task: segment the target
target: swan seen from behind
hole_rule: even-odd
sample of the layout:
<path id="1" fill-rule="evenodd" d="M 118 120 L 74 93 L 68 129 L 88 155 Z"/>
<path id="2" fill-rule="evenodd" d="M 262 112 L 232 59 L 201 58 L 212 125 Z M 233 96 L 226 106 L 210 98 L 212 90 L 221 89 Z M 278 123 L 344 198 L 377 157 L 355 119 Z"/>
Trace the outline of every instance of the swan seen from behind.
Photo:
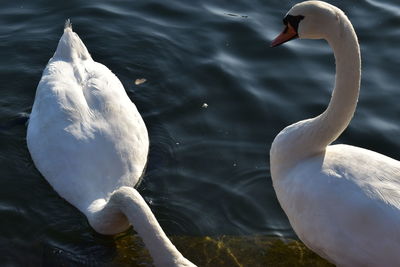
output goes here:
<path id="1" fill-rule="evenodd" d="M 153 259 L 155 266 L 195 266 L 183 256 L 168 239 L 145 201 L 134 187 L 142 176 L 147 160 L 149 143 L 147 129 L 138 111 L 127 95 L 120 81 L 106 66 L 94 61 L 80 38 L 72 29 L 71 24 L 67 21 L 56 51 L 46 66 L 38 86 L 27 130 L 27 144 L 34 163 L 37 168 L 58 194 L 85 214 L 91 226 L 98 232 L 104 234 L 115 234 L 126 230 L 131 223 L 143 240 Z"/>
<path id="2" fill-rule="evenodd" d="M 319 116 L 292 124 L 281 131 L 272 143 L 270 154 L 271 176 L 278 199 L 296 233 L 303 242 L 318 254 L 339 266 L 400 266 L 400 162 L 394 159 L 370 150 L 348 145 L 331 145 L 350 123 L 356 108 L 359 93 L 361 73 L 360 49 L 354 29 L 346 15 L 337 7 L 321 1 L 308 1 L 295 5 L 284 18 L 285 29 L 270 45 L 275 46 L 296 38 L 313 39 L 325 39 L 334 51 L 336 65 L 336 74 L 335 85 L 330 102 L 326 110 Z"/>

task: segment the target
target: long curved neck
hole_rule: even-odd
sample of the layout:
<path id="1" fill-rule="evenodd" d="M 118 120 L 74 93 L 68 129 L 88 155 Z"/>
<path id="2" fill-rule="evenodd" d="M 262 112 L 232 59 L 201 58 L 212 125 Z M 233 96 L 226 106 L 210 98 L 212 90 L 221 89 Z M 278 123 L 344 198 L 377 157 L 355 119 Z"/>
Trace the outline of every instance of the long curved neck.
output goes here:
<path id="1" fill-rule="evenodd" d="M 195 266 L 182 255 L 170 241 L 164 232 L 147 204 L 140 194 L 134 188 L 128 187 L 121 187 L 112 194 L 109 201 L 104 205 L 102 209 L 98 210 L 89 218 L 89 222 L 95 230 L 101 233 L 107 233 L 109 228 L 114 228 L 113 225 L 117 227 L 123 221 L 122 214 L 126 216 L 143 241 L 146 247 L 149 251 L 152 257 L 155 266 Z"/>
<path id="2" fill-rule="evenodd" d="M 341 20 L 344 24 L 337 34 L 334 34 L 328 37 L 327 40 L 334 52 L 336 64 L 336 72 L 335 87 L 329 104 L 325 112 L 315 119 L 313 127 L 310 131 L 317 129 L 316 133 L 311 135 L 312 139 L 310 143 L 314 142 L 314 149 L 321 150 L 338 138 L 341 133 L 346 129 L 354 114 L 357 104 L 359 93 L 361 74 L 361 67 L 360 50 L 357 37 L 352 26 L 346 16 Z"/>
<path id="3" fill-rule="evenodd" d="M 331 100 L 326 110 L 320 115 L 314 118 L 298 122 L 285 128 L 276 138 L 273 143 L 271 149 L 271 167 L 272 177 L 278 177 L 279 173 L 289 169 L 294 166 L 297 162 L 311 156 L 323 153 L 328 145 L 332 143 L 345 130 L 352 118 L 356 108 L 359 93 L 361 73 L 361 65 L 360 52 L 357 37 L 351 24 L 347 17 L 343 14 L 340 19 L 341 22 L 337 28 L 329 31 L 326 39 L 334 52 L 336 64 L 336 72 L 335 87 L 332 94 Z"/>

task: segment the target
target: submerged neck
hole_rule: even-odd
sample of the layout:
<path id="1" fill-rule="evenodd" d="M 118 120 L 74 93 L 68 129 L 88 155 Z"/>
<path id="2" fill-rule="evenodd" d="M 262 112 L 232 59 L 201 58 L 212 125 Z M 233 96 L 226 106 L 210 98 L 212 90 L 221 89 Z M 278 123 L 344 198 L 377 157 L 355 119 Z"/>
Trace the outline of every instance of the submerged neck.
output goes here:
<path id="1" fill-rule="evenodd" d="M 118 224 L 123 223 L 124 215 L 126 216 L 129 222 L 142 239 L 146 247 L 149 251 L 156 266 L 195 266 L 183 256 L 170 241 L 164 232 L 147 204 L 140 194 L 135 189 L 128 187 L 121 187 L 112 194 L 109 201 L 102 209 L 95 212 L 89 219 L 90 223 L 95 230 L 101 233 L 110 233 L 109 231 L 115 230 L 114 226 L 118 228 Z"/>
<path id="2" fill-rule="evenodd" d="M 291 166 L 295 165 L 299 161 L 311 156 L 324 152 L 327 146 L 337 139 L 340 134 L 345 130 L 352 118 L 356 108 L 359 92 L 361 72 L 361 67 L 360 52 L 357 37 L 351 24 L 347 17 L 343 14 L 341 17 L 341 22 L 337 28 L 332 30 L 326 38 L 329 44 L 333 48 L 336 64 L 336 72 L 335 87 L 332 94 L 331 100 L 326 110 L 320 115 L 314 118 L 298 122 L 285 128 L 276 138 L 273 143 L 271 149 L 271 170 L 273 178 L 277 176 L 278 172 L 286 170 Z"/>

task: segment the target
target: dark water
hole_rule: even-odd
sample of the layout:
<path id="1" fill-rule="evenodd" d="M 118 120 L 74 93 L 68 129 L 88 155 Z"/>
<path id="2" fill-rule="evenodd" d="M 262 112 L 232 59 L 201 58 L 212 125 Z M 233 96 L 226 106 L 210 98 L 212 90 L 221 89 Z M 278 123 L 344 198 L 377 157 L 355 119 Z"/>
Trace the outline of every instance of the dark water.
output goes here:
<path id="1" fill-rule="evenodd" d="M 62 32 L 65 19 L 69 18 L 95 60 L 108 66 L 120 79 L 141 113 L 149 130 L 151 148 L 147 173 L 139 189 L 151 207 L 167 234 L 180 236 L 257 235 L 287 238 L 296 237 L 276 199 L 269 174 L 269 147 L 275 135 L 287 125 L 321 113 L 328 103 L 334 78 L 334 61 L 330 48 L 322 41 L 297 40 L 278 48 L 269 48 L 269 42 L 282 28 L 281 18 L 296 1 L 249 0 L 211 1 L 158 0 L 146 1 L 51 1 L 0 0 L 0 220 L 0 262 L 5 266 L 59 266 L 96 265 L 100 262 L 117 265 L 114 260 L 118 250 L 114 238 L 98 235 L 91 229 L 83 215 L 58 196 L 35 168 L 26 147 L 26 127 L 20 123 L 31 109 L 41 73 L 55 49 Z M 361 44 L 363 67 L 362 86 L 358 109 L 350 126 L 337 142 L 364 147 L 400 160 L 400 81 L 399 77 L 400 55 L 400 8 L 397 0 L 328 1 L 341 7 L 353 22 Z M 133 83 L 137 78 L 146 78 L 146 82 L 140 85 Z M 132 230 L 118 238 L 133 235 Z"/>

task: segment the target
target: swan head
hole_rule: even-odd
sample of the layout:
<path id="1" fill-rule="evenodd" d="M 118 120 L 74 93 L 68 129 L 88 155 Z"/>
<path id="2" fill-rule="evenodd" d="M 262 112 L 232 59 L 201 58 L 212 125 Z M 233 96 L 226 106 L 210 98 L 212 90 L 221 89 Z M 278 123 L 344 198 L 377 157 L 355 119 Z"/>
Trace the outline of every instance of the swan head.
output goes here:
<path id="1" fill-rule="evenodd" d="M 285 27 L 284 31 L 272 41 L 271 46 L 274 47 L 296 38 L 305 39 L 327 39 L 328 35 L 334 34 L 337 30 L 340 23 L 340 14 L 343 12 L 337 8 L 327 3 L 320 1 L 307 1 L 294 5 L 288 12 L 283 20 Z"/>

